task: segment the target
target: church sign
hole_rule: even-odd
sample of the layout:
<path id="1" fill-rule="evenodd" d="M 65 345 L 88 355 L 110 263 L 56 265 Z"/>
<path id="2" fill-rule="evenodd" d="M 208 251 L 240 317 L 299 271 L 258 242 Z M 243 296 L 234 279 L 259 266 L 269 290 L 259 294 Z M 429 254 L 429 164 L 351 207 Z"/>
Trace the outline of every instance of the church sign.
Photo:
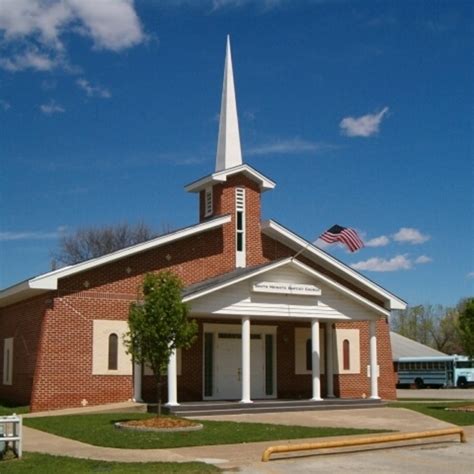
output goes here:
<path id="1" fill-rule="evenodd" d="M 284 282 L 258 282 L 253 284 L 253 292 L 272 293 L 295 295 L 301 295 L 316 296 L 321 295 L 321 289 L 313 285 L 309 284 L 286 283 Z"/>

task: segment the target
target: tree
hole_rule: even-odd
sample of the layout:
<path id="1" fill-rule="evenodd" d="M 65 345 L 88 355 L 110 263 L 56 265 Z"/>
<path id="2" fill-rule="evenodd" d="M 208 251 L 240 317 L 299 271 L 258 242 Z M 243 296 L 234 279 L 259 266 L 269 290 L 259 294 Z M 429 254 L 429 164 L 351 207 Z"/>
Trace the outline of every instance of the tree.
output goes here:
<path id="1" fill-rule="evenodd" d="M 394 314 L 391 320 L 392 329 L 402 335 L 445 353 L 452 354 L 460 353 L 462 347 L 460 339 L 459 322 L 459 311 L 458 307 L 454 308 L 445 307 L 441 305 L 429 305 L 423 305 L 413 306 Z"/>
<path id="2" fill-rule="evenodd" d="M 143 300 L 131 304 L 129 315 L 129 331 L 126 336 L 125 341 L 128 351 L 138 363 L 149 365 L 154 373 L 157 389 L 158 416 L 161 415 L 163 376 L 166 371 L 172 351 L 178 348 L 189 348 L 195 339 L 197 330 L 196 322 L 188 319 L 188 307 L 182 300 L 181 293 L 183 285 L 180 279 L 170 271 L 163 271 L 157 274 L 150 273 L 145 276 L 143 284 Z"/>
<path id="3" fill-rule="evenodd" d="M 129 246 L 143 242 L 157 236 L 143 221 L 133 225 L 126 223 L 95 227 L 80 228 L 71 234 L 63 234 L 59 240 L 59 251 L 53 254 L 55 260 L 61 264 L 70 265 L 101 256 Z"/>
<path id="4" fill-rule="evenodd" d="M 472 359 L 474 358 L 474 298 L 468 298 L 459 302 L 460 314 L 459 318 L 461 339 L 464 351 L 464 353 Z"/>

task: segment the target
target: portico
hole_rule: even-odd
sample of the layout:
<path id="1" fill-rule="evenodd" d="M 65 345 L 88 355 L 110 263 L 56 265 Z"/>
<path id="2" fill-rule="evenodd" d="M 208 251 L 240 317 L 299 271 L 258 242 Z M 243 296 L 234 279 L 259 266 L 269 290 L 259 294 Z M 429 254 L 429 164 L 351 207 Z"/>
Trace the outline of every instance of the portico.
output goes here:
<path id="1" fill-rule="evenodd" d="M 223 276 L 186 288 L 183 299 L 189 303 L 192 317 L 201 325 L 202 337 L 202 400 L 237 400 L 244 405 L 259 400 L 280 398 L 286 379 L 297 379 L 300 384 L 305 384 L 310 395 L 307 399 L 315 402 L 336 397 L 335 383 L 346 375 L 368 377 L 370 390 L 365 396 L 378 400 L 377 321 L 386 316 L 386 311 L 292 257 L 253 268 L 240 269 Z M 369 357 L 367 362 L 361 361 L 359 330 L 339 328 L 340 322 L 369 322 Z M 168 369 L 168 406 L 178 406 L 178 385 L 177 358 L 175 352 L 170 359 Z"/>

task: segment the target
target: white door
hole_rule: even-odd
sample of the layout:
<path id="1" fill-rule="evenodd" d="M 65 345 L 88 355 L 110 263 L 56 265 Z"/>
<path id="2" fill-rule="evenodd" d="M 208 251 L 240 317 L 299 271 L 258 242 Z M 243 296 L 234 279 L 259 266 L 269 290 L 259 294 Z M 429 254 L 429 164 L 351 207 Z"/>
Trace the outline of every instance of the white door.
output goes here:
<path id="1" fill-rule="evenodd" d="M 242 394 L 241 347 L 241 339 L 239 334 L 218 334 L 215 358 L 216 370 L 216 390 L 215 397 L 221 399 L 240 399 Z M 260 335 L 252 335 L 251 344 L 251 398 L 265 398 L 264 338 Z"/>
<path id="2" fill-rule="evenodd" d="M 240 398 L 241 390 L 241 340 L 236 338 L 223 338 L 218 336 L 215 358 L 216 364 L 216 397 L 220 399 L 236 399 Z"/>

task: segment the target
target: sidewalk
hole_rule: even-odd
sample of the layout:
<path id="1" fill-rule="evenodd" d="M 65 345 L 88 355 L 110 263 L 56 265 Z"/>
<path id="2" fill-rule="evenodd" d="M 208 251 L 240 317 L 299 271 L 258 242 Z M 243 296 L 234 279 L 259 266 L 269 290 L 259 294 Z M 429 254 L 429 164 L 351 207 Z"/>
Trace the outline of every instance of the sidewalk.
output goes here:
<path id="1" fill-rule="evenodd" d="M 271 445 L 318 441 L 322 439 L 287 440 L 227 445 L 221 445 L 167 449 L 126 449 L 99 447 L 60 437 L 30 428 L 24 426 L 24 440 L 23 449 L 27 451 L 74 457 L 108 461 L 135 462 L 180 462 L 201 461 L 227 468 L 260 462 L 262 451 Z M 368 409 L 319 411 L 289 413 L 209 416 L 199 419 L 236 421 L 243 422 L 260 422 L 292 425 L 387 429 L 399 431 L 417 431 L 450 427 L 450 424 L 404 409 L 383 407 Z M 331 441 L 348 437 L 330 437 Z M 466 432 L 473 434 L 474 429 Z"/>

